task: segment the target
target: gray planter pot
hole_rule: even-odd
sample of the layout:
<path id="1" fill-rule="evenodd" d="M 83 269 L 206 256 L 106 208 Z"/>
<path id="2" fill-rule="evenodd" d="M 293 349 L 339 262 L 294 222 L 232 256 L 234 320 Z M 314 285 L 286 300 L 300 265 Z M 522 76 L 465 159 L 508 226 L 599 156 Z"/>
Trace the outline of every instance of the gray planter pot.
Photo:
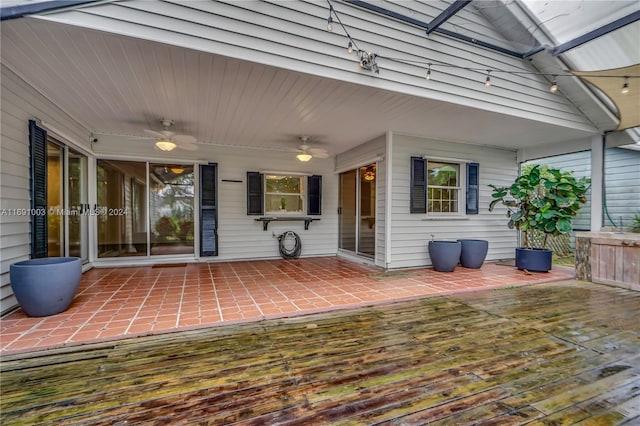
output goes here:
<path id="1" fill-rule="evenodd" d="M 460 259 L 461 249 L 461 243 L 458 241 L 441 241 L 435 240 L 433 241 L 429 241 L 428 246 L 429 253 L 434 270 L 441 272 L 453 272 Z"/>
<path id="2" fill-rule="evenodd" d="M 18 302 L 27 315 L 34 317 L 50 316 L 65 311 L 71 304 L 80 282 L 82 265 L 80 258 L 72 257 L 53 257 L 27 260 L 15 263 L 10 266 L 10 279 L 11 287 Z"/>
<path id="3" fill-rule="evenodd" d="M 549 272 L 552 268 L 552 251 L 547 249 L 533 248 L 534 249 L 520 248 L 516 248 L 515 266 L 520 270 L 526 270 L 532 272 Z"/>
<path id="4" fill-rule="evenodd" d="M 487 255 L 488 249 L 488 240 L 466 239 L 458 239 L 461 243 L 461 251 L 460 262 L 463 267 L 477 269 L 481 267 Z"/>

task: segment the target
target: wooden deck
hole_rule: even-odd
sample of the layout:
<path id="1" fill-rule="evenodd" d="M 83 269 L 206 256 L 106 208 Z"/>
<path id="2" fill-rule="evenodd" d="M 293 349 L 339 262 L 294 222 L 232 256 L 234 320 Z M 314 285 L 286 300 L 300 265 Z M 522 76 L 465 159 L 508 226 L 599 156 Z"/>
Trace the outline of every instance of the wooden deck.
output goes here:
<path id="1" fill-rule="evenodd" d="M 48 351 L 2 357 L 2 424 L 232 424 L 255 425 L 333 424 L 540 425 L 640 425 L 640 292 L 575 281 L 453 295 L 290 319 L 273 320 Z"/>

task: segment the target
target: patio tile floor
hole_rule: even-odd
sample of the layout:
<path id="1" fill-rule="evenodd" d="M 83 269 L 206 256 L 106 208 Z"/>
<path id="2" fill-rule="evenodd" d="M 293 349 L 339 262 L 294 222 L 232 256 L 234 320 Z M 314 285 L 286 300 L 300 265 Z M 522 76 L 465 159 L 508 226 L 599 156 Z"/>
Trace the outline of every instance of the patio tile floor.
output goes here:
<path id="1" fill-rule="evenodd" d="M 429 268 L 384 272 L 380 269 L 359 264 L 336 257 L 289 260 L 249 261 L 118 268 L 95 268 L 83 274 L 76 298 L 67 311 L 50 317 L 30 318 L 19 309 L 2 318 L 0 329 L 0 354 L 16 353 L 213 326 L 274 318 L 295 316 L 431 296 L 539 283 L 573 278 L 575 272 L 569 268 L 556 268 L 548 273 L 529 273 L 494 263 L 485 263 L 481 269 L 458 268 L 452 273 L 441 273 Z"/>

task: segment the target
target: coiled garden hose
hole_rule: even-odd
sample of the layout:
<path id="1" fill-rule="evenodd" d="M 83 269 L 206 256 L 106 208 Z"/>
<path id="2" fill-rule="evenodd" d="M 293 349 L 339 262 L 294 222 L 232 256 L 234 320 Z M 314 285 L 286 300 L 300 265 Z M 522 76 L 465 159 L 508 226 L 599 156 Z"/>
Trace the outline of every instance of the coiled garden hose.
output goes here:
<path id="1" fill-rule="evenodd" d="M 283 259 L 296 259 L 300 257 L 302 247 L 301 240 L 298 234 L 292 231 L 287 231 L 278 236 L 279 244 L 279 252 Z"/>

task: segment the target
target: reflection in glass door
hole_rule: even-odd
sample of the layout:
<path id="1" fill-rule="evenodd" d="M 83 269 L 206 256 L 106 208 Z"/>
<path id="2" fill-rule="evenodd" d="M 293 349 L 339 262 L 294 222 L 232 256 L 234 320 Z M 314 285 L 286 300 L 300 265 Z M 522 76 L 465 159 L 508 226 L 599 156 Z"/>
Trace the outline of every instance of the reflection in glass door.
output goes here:
<path id="1" fill-rule="evenodd" d="M 49 138 L 47 142 L 47 256 L 51 257 L 66 256 L 78 257 L 84 260 L 88 260 L 88 216 L 85 209 L 88 205 L 87 172 L 87 157 Z"/>
<path id="2" fill-rule="evenodd" d="M 64 224 L 63 220 L 65 216 L 64 203 L 64 174 L 63 147 L 50 140 L 47 143 L 47 236 L 48 240 L 47 247 L 47 252 L 49 257 L 55 257 L 64 256 Z"/>
<path id="3" fill-rule="evenodd" d="M 339 248 L 354 252 L 356 251 L 357 218 L 356 197 L 357 174 L 356 170 L 345 172 L 340 174 L 339 218 Z"/>
<path id="4" fill-rule="evenodd" d="M 141 220 L 146 224 L 146 203 L 144 197 L 140 197 L 139 184 L 146 188 L 146 162 L 107 160 L 98 160 L 97 164 L 98 240 L 98 257 L 141 256 L 147 256 L 147 239 L 146 226 L 141 226 Z M 140 216 L 145 218 L 140 220 Z"/>
<path id="5" fill-rule="evenodd" d="M 79 257 L 84 260 L 88 260 L 88 215 L 84 214 L 84 207 L 88 205 L 88 194 L 87 157 L 70 149 L 68 151 L 68 204 L 70 207 L 70 214 L 66 216 L 68 232 L 68 256 Z"/>
<path id="6" fill-rule="evenodd" d="M 372 164 L 359 169 L 359 209 L 360 216 L 359 220 L 358 245 L 358 253 L 364 255 L 373 257 L 375 254 L 375 238 L 376 188 L 376 165 Z"/>
<path id="7" fill-rule="evenodd" d="M 355 170 L 345 172 L 340 175 L 339 218 L 339 248 L 348 251 L 354 252 L 362 256 L 375 257 L 375 237 L 376 187 L 375 183 L 376 177 L 376 164 L 371 164 Z"/>
<path id="8" fill-rule="evenodd" d="M 98 237 L 98 257 L 146 256 L 156 255 L 194 254 L 194 169 L 192 165 L 111 160 L 98 160 L 97 165 Z"/>
<path id="9" fill-rule="evenodd" d="M 150 221 L 153 231 L 153 242 L 151 249 L 151 255 L 178 254 L 194 254 L 194 173 L 193 166 L 173 164 L 164 164 L 150 163 L 149 168 L 149 203 Z"/>

